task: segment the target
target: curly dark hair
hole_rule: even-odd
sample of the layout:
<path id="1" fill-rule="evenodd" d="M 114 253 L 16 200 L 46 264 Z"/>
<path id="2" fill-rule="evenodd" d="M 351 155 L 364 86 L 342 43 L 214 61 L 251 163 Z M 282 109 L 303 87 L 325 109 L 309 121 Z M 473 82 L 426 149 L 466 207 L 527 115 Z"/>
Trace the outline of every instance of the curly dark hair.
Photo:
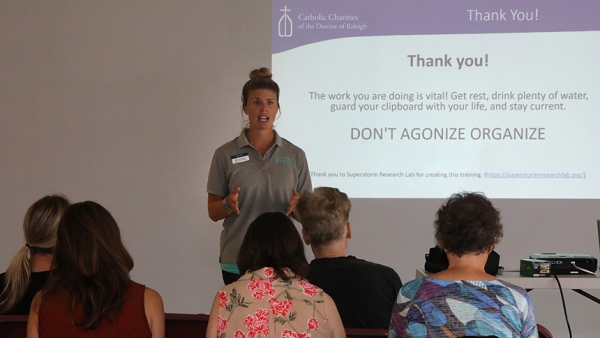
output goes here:
<path id="1" fill-rule="evenodd" d="M 499 242 L 503 235 L 503 227 L 500 221 L 500 213 L 483 193 L 463 192 L 452 195 L 440 208 L 436 214 L 436 219 L 434 223 L 435 231 L 435 237 L 439 245 L 447 251 L 460 257 L 465 254 L 477 254 L 482 253 L 489 249 Z"/>

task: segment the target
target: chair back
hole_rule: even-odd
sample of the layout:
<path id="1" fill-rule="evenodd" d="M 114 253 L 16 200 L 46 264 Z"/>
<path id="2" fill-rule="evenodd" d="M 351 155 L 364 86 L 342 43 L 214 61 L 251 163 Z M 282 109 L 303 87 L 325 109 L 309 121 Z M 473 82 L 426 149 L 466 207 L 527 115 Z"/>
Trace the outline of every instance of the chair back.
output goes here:
<path id="1" fill-rule="evenodd" d="M 165 337 L 170 338 L 205 337 L 209 316 L 201 314 L 181 314 L 167 313 L 165 316 Z M 5 338 L 21 338 L 26 337 L 28 315 L 0 315 L 0 337 Z"/>
<path id="2" fill-rule="evenodd" d="M 209 316 L 204 314 L 187 314 L 165 313 L 165 338 L 205 338 Z"/>
<path id="3" fill-rule="evenodd" d="M 5 338 L 21 338 L 26 337 L 28 315 L 0 315 L 0 337 Z"/>
<path id="4" fill-rule="evenodd" d="M 388 337 L 388 330 L 384 329 L 376 329 L 354 328 L 345 328 L 345 332 L 347 337 L 350 338 L 375 338 Z"/>
<path id="5" fill-rule="evenodd" d="M 545 327 L 540 324 L 537 324 L 537 327 L 539 338 L 553 338 L 553 336 L 551 332 Z"/>

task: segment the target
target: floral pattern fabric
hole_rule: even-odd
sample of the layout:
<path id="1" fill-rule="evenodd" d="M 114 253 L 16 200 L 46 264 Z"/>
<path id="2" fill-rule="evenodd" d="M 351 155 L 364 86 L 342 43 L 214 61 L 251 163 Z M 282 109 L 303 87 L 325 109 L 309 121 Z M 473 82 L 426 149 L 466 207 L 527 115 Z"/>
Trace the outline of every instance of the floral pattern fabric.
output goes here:
<path id="1" fill-rule="evenodd" d="M 219 310 L 217 334 L 217 338 L 257 338 L 262 337 L 285 338 L 310 338 L 331 337 L 332 333 L 325 308 L 325 301 L 323 291 L 302 278 L 296 276 L 289 270 L 285 270 L 290 279 L 286 281 L 276 277 L 273 269 L 268 267 L 260 270 L 249 272 L 243 275 L 238 281 L 219 289 Z"/>
<path id="2" fill-rule="evenodd" d="M 538 337 L 535 318 L 532 305 L 526 291 L 520 287 L 500 280 L 472 281 L 452 281 L 429 278 L 419 278 L 407 283 L 401 288 L 398 303 L 393 310 L 389 334 L 389 338 L 410 337 L 441 337 L 479 336 L 520 337 L 526 338 Z"/>

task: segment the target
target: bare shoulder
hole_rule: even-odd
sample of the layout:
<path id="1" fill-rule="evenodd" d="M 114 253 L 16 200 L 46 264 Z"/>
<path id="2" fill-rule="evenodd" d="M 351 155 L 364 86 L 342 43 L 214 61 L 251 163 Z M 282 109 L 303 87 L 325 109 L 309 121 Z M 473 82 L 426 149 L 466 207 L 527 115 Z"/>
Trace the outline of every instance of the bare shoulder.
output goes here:
<path id="1" fill-rule="evenodd" d="M 40 306 L 42 299 L 42 291 L 39 291 L 34 297 L 30 307 L 30 312 L 28 317 L 27 326 L 27 338 L 38 338 L 39 334 L 38 329 L 39 329 L 38 316 Z"/>
<path id="2" fill-rule="evenodd" d="M 30 314 L 34 314 L 36 317 L 39 312 L 40 307 L 41 305 L 43 294 L 44 290 L 37 292 L 32 301 L 30 305 Z"/>
<path id="3" fill-rule="evenodd" d="M 154 306 L 158 307 L 163 308 L 163 303 L 162 298 L 158 292 L 150 288 L 146 287 L 145 289 L 144 296 L 144 301 L 147 307 L 148 306 Z"/>
<path id="4" fill-rule="evenodd" d="M 162 298 L 159 293 L 154 290 L 150 288 L 146 287 L 144 294 L 144 304 L 146 316 L 150 329 L 153 338 L 165 338 L 165 322 L 164 307 L 163 303 Z"/>
<path id="5" fill-rule="evenodd" d="M 42 300 L 42 295 L 43 291 L 38 291 L 40 292 L 37 292 L 32 301 L 31 305 L 31 309 L 35 309 L 37 313 L 37 311 L 39 308 L 40 304 Z"/>

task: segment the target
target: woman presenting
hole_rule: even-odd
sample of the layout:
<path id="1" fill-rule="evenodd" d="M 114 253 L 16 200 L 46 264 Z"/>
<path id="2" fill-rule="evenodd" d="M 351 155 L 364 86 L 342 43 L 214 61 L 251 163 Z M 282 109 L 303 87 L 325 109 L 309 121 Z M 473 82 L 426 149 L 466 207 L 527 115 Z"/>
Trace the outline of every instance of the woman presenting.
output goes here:
<path id="1" fill-rule="evenodd" d="M 273 124 L 279 111 L 279 86 L 271 79 L 272 75 L 268 68 L 260 68 L 252 71 L 242 90 L 242 109 L 248 120 L 239 136 L 223 145 L 215 151 L 212 161 L 207 184 L 209 217 L 216 222 L 224 218 L 220 241 L 220 263 L 225 284 L 229 284 L 237 280 L 240 275 L 236 262 L 238 252 L 249 224 L 258 216 L 265 212 L 282 212 L 290 216 L 295 209 L 300 193 L 312 190 L 310 175 L 304 151 L 280 136 L 273 128 Z"/>

